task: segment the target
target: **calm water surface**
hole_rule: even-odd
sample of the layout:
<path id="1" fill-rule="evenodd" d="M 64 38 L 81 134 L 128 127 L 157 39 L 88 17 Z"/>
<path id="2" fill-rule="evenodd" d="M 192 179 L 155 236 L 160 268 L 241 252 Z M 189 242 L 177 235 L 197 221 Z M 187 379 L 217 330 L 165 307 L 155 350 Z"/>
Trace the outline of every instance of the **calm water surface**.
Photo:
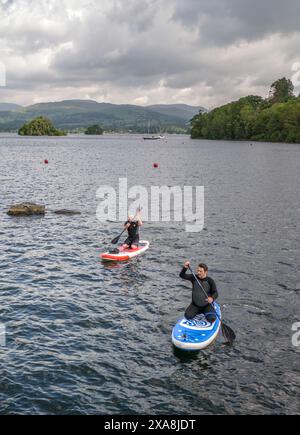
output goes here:
<path id="1" fill-rule="evenodd" d="M 292 323 L 300 321 L 299 306 L 300 279 L 299 275 L 300 145 L 192 141 L 187 137 L 168 137 L 166 141 L 144 142 L 137 136 L 123 136 L 48 138 L 24 138 L 2 134 L 0 138 L 0 322 L 6 327 L 6 347 L 0 347 L 0 413 L 67 414 L 71 413 L 130 414 L 146 413 L 167 414 L 299 413 L 299 349 L 292 346 Z M 120 232 L 121 224 L 96 220 L 97 190 L 102 185 L 118 186 L 119 177 L 128 177 L 129 185 L 205 186 L 205 229 L 199 233 L 185 233 L 183 223 L 146 223 L 141 235 L 152 242 L 151 250 L 142 258 L 115 268 L 104 266 L 98 255 L 109 246 L 109 241 Z M 174 350 L 171 341 L 172 328 L 191 300 L 190 286 L 178 278 L 183 261 L 189 257 L 194 266 L 201 260 L 210 266 L 210 275 L 217 281 L 224 318 L 238 336 L 234 348 L 225 347 L 221 336 L 210 349 L 190 356 Z M 44 218 L 10 218 L 6 213 L 11 204 L 26 200 L 42 203 L 50 210 L 65 208 L 81 210 L 81 216 L 65 217 L 48 212 Z M 153 162 L 159 162 L 159 169 L 153 169 Z M 43 165 L 44 158 L 49 160 L 49 165 Z"/>

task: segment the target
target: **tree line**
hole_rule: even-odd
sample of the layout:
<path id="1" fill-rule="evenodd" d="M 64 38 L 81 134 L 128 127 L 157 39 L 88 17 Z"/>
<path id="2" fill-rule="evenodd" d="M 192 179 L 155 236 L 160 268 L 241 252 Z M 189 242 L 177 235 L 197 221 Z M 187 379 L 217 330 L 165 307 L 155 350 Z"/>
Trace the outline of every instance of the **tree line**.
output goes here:
<path id="1" fill-rule="evenodd" d="M 283 78 L 273 83 L 270 89 L 269 95 L 267 99 L 257 96 L 247 96 L 235 102 L 230 103 L 215 109 L 207 113 L 200 113 L 191 120 L 191 138 L 198 138 L 220 140 L 245 140 L 275 142 L 300 143 L 300 96 L 296 97 L 294 94 L 294 87 L 290 79 Z"/>

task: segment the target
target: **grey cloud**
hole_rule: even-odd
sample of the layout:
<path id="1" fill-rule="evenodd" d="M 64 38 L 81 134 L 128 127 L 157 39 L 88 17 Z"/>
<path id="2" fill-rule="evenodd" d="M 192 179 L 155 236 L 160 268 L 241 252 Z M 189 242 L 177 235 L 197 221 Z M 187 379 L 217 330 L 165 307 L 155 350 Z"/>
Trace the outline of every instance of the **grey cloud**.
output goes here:
<path id="1" fill-rule="evenodd" d="M 42 12 L 43 8 L 30 10 L 26 17 L 26 9 L 20 10 L 18 23 L 6 20 L 0 29 L 0 46 L 14 57 L 14 67 L 19 56 L 20 65 L 27 61 L 26 69 L 11 70 L 8 76 L 9 89 L 23 89 L 27 92 L 48 88 L 51 96 L 51 87 L 61 90 L 62 100 L 67 88 L 79 93 L 88 87 L 95 88 L 93 96 L 102 88 L 112 95 L 120 94 L 132 99 L 146 95 L 153 95 L 153 102 L 161 102 L 160 98 L 170 98 L 173 94 L 180 95 L 180 90 L 194 88 L 194 94 L 199 91 L 199 105 L 202 97 L 214 103 L 241 96 L 248 92 L 259 93 L 274 80 L 290 71 L 292 59 L 298 60 L 299 46 L 298 22 L 300 3 L 293 1 L 283 4 L 277 0 L 268 1 L 218 0 L 205 1 L 201 0 L 130 0 L 91 1 L 83 0 L 62 0 L 83 13 L 81 17 L 70 18 L 65 9 L 60 7 L 58 0 L 41 1 L 41 3 L 55 6 L 46 17 Z M 13 2 L 1 3 L 4 16 L 10 13 L 5 7 L 13 9 Z M 49 49 L 49 62 L 44 62 L 43 49 Z M 32 53 L 36 53 L 35 61 L 31 68 Z M 286 35 L 280 39 L 274 39 L 278 33 Z M 25 7 L 25 0 L 14 0 Z M 250 42 L 239 46 L 242 40 Z M 35 18 L 30 26 L 31 16 Z"/>
<path id="2" fill-rule="evenodd" d="M 135 84 L 140 85 L 155 82 L 171 74 L 180 74 L 198 66 L 194 56 L 189 47 L 188 41 L 184 41 L 180 51 L 180 46 L 177 42 L 177 36 L 167 35 L 164 29 L 158 29 L 157 33 L 150 29 L 146 32 L 139 32 L 135 26 L 121 26 L 120 21 L 115 20 L 104 25 L 97 25 L 97 17 L 93 16 L 77 30 L 77 36 L 73 40 L 74 47 L 61 50 L 55 57 L 50 67 L 62 73 L 83 74 L 85 71 L 87 75 L 99 80 L 108 80 L 125 86 Z"/>
<path id="3" fill-rule="evenodd" d="M 13 55 L 19 54 L 25 56 L 43 49 L 55 48 L 59 44 L 68 41 L 74 33 L 76 22 L 70 23 L 67 17 L 57 13 L 57 10 L 52 6 L 51 1 L 47 2 L 44 1 L 38 2 L 34 0 L 9 0 L 1 5 L 3 9 L 2 13 L 0 31 L 0 50 L 2 46 L 12 51 Z M 62 9 L 64 10 L 64 0 L 61 0 Z M 54 6 L 57 6 L 57 0 L 55 0 Z"/>
<path id="4" fill-rule="evenodd" d="M 216 44 L 224 45 L 242 40 L 257 40 L 269 34 L 275 33 L 290 34 L 299 30 L 300 4 L 299 0 L 290 0 L 286 2 L 279 0 L 254 0 L 250 1 L 246 0 L 211 0 L 208 2 L 205 0 L 187 0 L 185 3 L 180 0 L 176 0 L 174 7 L 174 12 L 173 17 L 187 27 L 192 26 L 196 26 L 200 37 L 204 40 Z"/>
<path id="5" fill-rule="evenodd" d="M 125 6 L 123 0 L 113 0 L 111 10 L 108 12 L 107 17 L 110 21 L 119 23 L 124 24 L 129 27 L 139 32 L 144 32 L 148 30 L 154 23 L 155 17 L 159 10 L 161 2 L 160 0 L 149 0 L 145 1 L 141 4 L 141 0 L 127 0 Z"/>
<path id="6" fill-rule="evenodd" d="M 15 3 L 15 0 L 1 0 L 0 3 L 0 8 L 4 11 L 5 11 L 9 10 L 11 6 Z"/>

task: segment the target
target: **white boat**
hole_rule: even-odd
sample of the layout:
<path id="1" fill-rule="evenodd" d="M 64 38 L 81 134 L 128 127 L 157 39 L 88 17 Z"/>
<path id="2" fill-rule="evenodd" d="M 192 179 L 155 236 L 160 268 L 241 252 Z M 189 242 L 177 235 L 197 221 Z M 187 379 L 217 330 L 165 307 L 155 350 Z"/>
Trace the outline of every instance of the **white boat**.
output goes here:
<path id="1" fill-rule="evenodd" d="M 146 136 L 142 138 L 145 140 L 160 140 L 165 139 L 165 136 L 161 135 L 156 136 L 152 135 L 153 136 Z"/>
<path id="2" fill-rule="evenodd" d="M 160 140 L 165 139 L 165 136 L 160 134 L 158 135 L 150 135 L 150 121 L 148 121 L 148 135 L 143 137 L 144 140 Z"/>

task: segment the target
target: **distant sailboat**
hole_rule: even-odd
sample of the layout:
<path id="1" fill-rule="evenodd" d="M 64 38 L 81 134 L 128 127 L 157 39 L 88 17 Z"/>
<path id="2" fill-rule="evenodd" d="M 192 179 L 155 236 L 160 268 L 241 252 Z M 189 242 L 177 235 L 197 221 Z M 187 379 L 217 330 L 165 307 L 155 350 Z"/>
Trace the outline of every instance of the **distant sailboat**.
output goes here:
<path id="1" fill-rule="evenodd" d="M 162 134 L 158 135 L 151 135 L 150 137 L 150 121 L 148 121 L 148 136 L 144 136 L 143 139 L 146 140 L 160 140 L 165 138 L 165 136 L 161 135 Z"/>
<path id="2" fill-rule="evenodd" d="M 143 137 L 144 140 L 158 140 L 163 139 L 166 137 L 162 135 L 156 136 L 152 135 L 154 136 L 147 137 Z"/>

